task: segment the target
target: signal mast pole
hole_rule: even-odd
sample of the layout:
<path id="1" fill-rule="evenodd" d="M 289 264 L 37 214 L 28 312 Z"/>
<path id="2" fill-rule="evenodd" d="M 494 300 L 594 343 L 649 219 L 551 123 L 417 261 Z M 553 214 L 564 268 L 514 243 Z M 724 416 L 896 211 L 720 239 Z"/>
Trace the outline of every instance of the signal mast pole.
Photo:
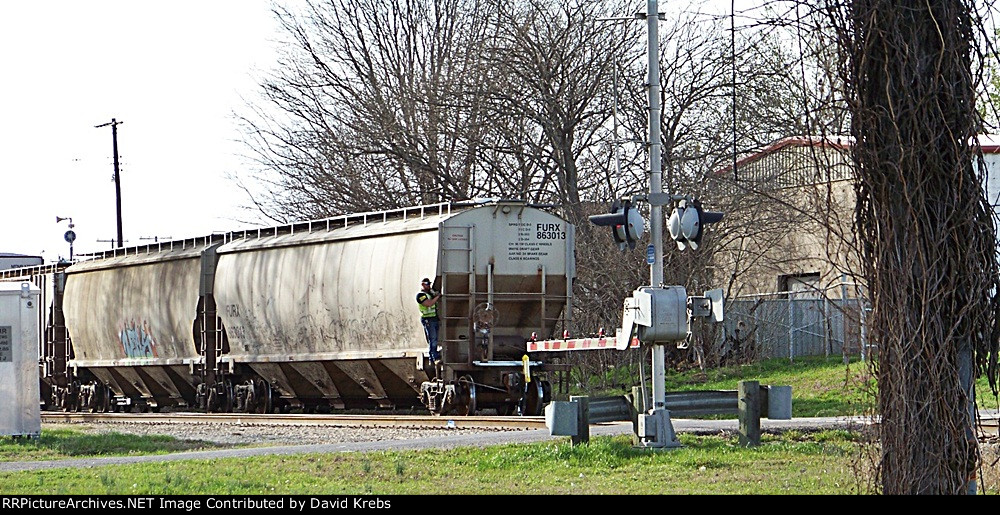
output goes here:
<path id="1" fill-rule="evenodd" d="M 117 139 L 117 126 L 124 122 L 117 122 L 115 118 L 112 118 L 111 122 L 95 126 L 95 128 L 102 128 L 110 125 L 112 127 L 113 145 L 113 154 L 114 176 L 116 199 L 117 238 L 117 247 L 124 247 L 122 224 L 121 198 L 119 159 Z"/>
<path id="2" fill-rule="evenodd" d="M 648 47 L 648 76 L 649 128 L 650 195 L 662 193 L 661 150 L 661 137 L 660 124 L 661 112 L 659 79 L 658 0 L 647 0 Z M 650 266 L 650 287 L 660 287 L 664 281 L 663 258 L 663 221 L 662 206 L 651 203 L 650 210 L 650 230 L 653 249 L 653 262 Z M 654 343 L 652 353 L 652 396 L 654 409 L 665 409 L 665 345 Z"/>

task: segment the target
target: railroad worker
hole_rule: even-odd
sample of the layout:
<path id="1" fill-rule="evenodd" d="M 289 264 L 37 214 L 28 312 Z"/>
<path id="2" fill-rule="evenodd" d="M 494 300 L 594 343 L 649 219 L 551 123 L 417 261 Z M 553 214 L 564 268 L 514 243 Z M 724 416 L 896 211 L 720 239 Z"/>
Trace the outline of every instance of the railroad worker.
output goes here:
<path id="1" fill-rule="evenodd" d="M 421 280 L 421 291 L 417 294 L 416 299 L 421 315 L 421 321 L 429 347 L 430 360 L 436 364 L 441 362 L 441 357 L 438 351 L 438 339 L 439 319 L 437 313 L 437 304 L 442 294 L 434 292 L 431 288 L 432 283 L 428 277 Z"/>

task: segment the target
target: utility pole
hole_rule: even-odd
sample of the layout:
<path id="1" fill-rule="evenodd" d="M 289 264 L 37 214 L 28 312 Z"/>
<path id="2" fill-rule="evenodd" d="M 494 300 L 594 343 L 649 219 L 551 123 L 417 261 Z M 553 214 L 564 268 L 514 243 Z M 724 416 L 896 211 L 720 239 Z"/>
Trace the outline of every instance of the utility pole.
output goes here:
<path id="1" fill-rule="evenodd" d="M 647 261 L 650 265 L 650 285 L 638 288 L 624 303 L 623 324 L 615 342 L 616 349 L 623 350 L 630 347 L 635 334 L 643 344 L 652 344 L 652 409 L 640 414 L 636 426 L 639 445 L 652 448 L 679 447 L 666 405 L 665 376 L 666 345 L 684 341 L 690 337 L 690 321 L 692 317 L 707 317 L 713 322 L 721 322 L 723 318 L 723 290 L 711 290 L 703 296 L 688 296 L 684 286 L 664 286 L 663 241 L 664 224 L 663 205 L 679 200 L 669 220 L 671 237 L 682 251 L 689 246 L 696 251 L 701 241 L 702 226 L 720 221 L 724 213 L 704 211 L 700 202 L 687 196 L 664 193 L 661 166 L 661 112 L 658 25 L 660 17 L 657 0 L 647 0 L 646 14 L 636 12 L 636 19 L 647 18 L 648 74 L 647 78 L 648 112 L 649 191 L 645 199 L 637 196 L 612 205 L 612 213 L 589 216 L 592 224 L 612 227 L 612 235 L 622 250 L 632 246 L 642 234 L 641 216 L 631 209 L 631 201 L 645 200 L 649 203 L 651 244 L 647 249 Z M 643 410 L 646 410 L 646 393 L 643 385 Z"/>
<path id="2" fill-rule="evenodd" d="M 113 150 L 114 180 L 115 184 L 116 202 L 117 236 L 117 246 L 121 248 L 124 244 L 122 225 L 121 198 L 120 175 L 118 147 L 117 140 L 117 126 L 124 122 L 119 122 L 114 117 L 110 122 L 95 126 L 95 128 L 102 128 L 110 125 L 112 128 Z"/>

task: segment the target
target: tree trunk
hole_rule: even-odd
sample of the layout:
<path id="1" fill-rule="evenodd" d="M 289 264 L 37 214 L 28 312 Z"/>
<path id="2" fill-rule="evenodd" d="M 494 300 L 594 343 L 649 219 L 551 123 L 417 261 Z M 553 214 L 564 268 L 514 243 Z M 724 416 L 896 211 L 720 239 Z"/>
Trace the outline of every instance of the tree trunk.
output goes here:
<path id="1" fill-rule="evenodd" d="M 872 301 L 871 336 L 877 347 L 878 406 L 881 417 L 881 486 L 884 494 L 959 494 L 967 492 L 979 459 L 970 409 L 973 360 L 995 359 L 996 282 L 995 231 L 981 186 L 983 178 L 974 165 L 979 121 L 974 108 L 975 82 L 971 69 L 971 44 L 975 18 L 968 2 L 953 0 L 916 5 L 900 1 L 857 0 L 851 3 L 847 33 L 849 97 L 852 103 L 854 152 L 857 168 L 857 220 L 864 273 Z"/>

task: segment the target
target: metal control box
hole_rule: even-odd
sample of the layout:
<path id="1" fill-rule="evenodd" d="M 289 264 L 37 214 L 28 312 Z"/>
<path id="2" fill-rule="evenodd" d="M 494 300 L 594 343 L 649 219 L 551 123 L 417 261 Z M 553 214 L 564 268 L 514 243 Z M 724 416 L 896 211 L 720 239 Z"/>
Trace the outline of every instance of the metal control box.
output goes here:
<path id="1" fill-rule="evenodd" d="M 681 445 L 674 431 L 668 410 L 664 409 L 654 409 L 646 413 L 639 413 L 637 418 L 636 435 L 639 437 L 640 447 L 663 448 L 667 448 L 680 447 Z"/>
<path id="2" fill-rule="evenodd" d="M 616 336 L 616 348 L 621 351 L 629 347 L 633 336 L 637 336 L 641 342 L 649 344 L 664 344 L 686 340 L 688 334 L 687 297 L 685 288 L 678 286 L 653 287 L 643 286 L 633 292 L 632 296 L 625 299 L 623 308 L 622 325 Z"/>
<path id="3" fill-rule="evenodd" d="M 647 343 L 667 343 L 679 341 L 686 339 L 688 331 L 687 302 L 686 290 L 680 286 L 667 286 L 658 288 L 642 287 L 633 294 L 638 298 L 648 299 L 648 303 L 642 310 L 649 314 L 647 318 L 640 323 L 638 334 L 640 340 Z"/>
<path id="4" fill-rule="evenodd" d="M 39 334 L 38 327 L 40 289 L 29 283 L 0 283 L 0 436 L 39 436 L 41 431 L 38 357 L 39 345 Z"/>

